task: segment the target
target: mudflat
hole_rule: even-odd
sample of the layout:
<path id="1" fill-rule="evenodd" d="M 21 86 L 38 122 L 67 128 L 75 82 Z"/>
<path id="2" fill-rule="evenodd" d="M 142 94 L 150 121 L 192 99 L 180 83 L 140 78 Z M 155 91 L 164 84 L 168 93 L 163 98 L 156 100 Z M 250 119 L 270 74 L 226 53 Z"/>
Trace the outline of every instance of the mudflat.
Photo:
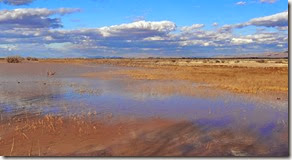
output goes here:
<path id="1" fill-rule="evenodd" d="M 15 64 L 9 64 L 4 61 L 0 61 L 0 151 L 0 155 L 9 156 L 161 156 L 288 156 L 288 59 L 93 59 L 42 59 L 37 62 L 26 62 Z M 48 72 L 55 73 L 51 76 Z"/>

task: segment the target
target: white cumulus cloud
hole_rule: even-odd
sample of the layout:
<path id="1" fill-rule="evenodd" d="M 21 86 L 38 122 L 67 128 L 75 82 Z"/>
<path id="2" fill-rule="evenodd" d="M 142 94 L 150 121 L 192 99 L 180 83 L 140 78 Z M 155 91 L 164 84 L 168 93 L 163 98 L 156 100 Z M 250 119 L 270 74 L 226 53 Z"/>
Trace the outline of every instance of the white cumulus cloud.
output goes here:
<path id="1" fill-rule="evenodd" d="M 278 0 L 260 0 L 261 3 L 274 3 Z"/>
<path id="2" fill-rule="evenodd" d="M 46 8 L 19 8 L 21 9 L 5 10 L 1 10 L 0 13 L 0 28 L 6 27 L 11 28 L 15 27 L 20 28 L 39 28 L 48 27 L 57 28 L 62 26 L 59 18 L 50 18 L 49 16 L 57 14 L 63 15 L 75 12 L 80 11 L 79 9 L 65 8 L 55 9 L 51 10 Z"/>
<path id="3" fill-rule="evenodd" d="M 242 5 L 240 6 L 246 5 L 246 2 L 244 1 L 240 1 L 235 4 L 237 5 Z"/>
<path id="4" fill-rule="evenodd" d="M 188 32 L 199 29 L 203 28 L 205 25 L 203 24 L 194 24 L 190 26 L 187 26 L 181 27 L 181 30 L 184 32 Z"/>

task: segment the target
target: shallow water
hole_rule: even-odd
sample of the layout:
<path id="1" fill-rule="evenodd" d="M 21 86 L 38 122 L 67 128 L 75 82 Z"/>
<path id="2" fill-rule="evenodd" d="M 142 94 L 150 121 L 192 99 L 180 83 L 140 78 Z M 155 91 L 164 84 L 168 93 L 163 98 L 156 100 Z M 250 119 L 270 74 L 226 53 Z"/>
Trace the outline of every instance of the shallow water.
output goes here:
<path id="1" fill-rule="evenodd" d="M 276 132 L 287 132 L 288 118 L 288 102 L 284 100 L 277 101 L 258 98 L 250 95 L 236 94 L 225 91 L 217 90 L 206 87 L 199 87 L 203 85 L 184 81 L 135 80 L 125 77 L 119 76 L 112 79 L 88 78 L 78 76 L 86 72 L 101 72 L 122 69 L 122 67 L 99 65 L 94 66 L 90 65 L 86 66 L 61 64 L 22 64 L 24 69 L 20 72 L 18 64 L 11 66 L 4 66 L 5 64 L 0 64 L 0 83 L 0 109 L 1 115 L 16 115 L 25 112 L 32 112 L 46 114 L 54 114 L 66 116 L 74 114 L 85 114 L 95 112 L 102 114 L 111 114 L 113 117 L 112 121 L 119 120 L 120 117 L 134 118 L 150 118 L 154 117 L 164 119 L 179 120 L 183 120 L 191 122 L 203 127 L 204 129 L 225 128 L 244 132 L 249 131 L 255 132 L 261 136 L 268 136 L 270 140 Z M 52 77 L 46 77 L 47 70 L 54 70 L 57 74 Z M 31 69 L 35 67 L 39 67 L 36 69 Z"/>

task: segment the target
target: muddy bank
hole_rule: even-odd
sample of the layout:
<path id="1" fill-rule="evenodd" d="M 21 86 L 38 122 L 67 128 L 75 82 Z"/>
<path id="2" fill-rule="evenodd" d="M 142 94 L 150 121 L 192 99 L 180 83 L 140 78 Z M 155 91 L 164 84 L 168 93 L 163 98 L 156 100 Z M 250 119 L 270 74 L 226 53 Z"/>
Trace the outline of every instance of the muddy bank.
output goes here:
<path id="1" fill-rule="evenodd" d="M 285 142 L 288 136 L 287 132 L 282 132 L 284 128 L 278 128 L 280 132 L 278 134 L 277 139 L 270 139 L 271 136 L 259 137 L 255 131 L 251 130 L 237 130 L 213 128 L 186 121 L 177 121 L 158 119 L 151 119 L 129 120 L 125 119 L 121 122 L 115 122 L 108 124 L 101 120 L 95 115 L 74 116 L 64 117 L 48 115 L 42 116 L 27 116 L 23 115 L 1 122 L 0 126 L 1 130 L 5 130 L 5 134 L 1 133 L 0 146 L 0 155 L 9 156 L 288 156 L 288 144 Z M 262 141 L 263 137 L 266 141 Z"/>
<path id="2" fill-rule="evenodd" d="M 0 142 L 1 145 L 0 150 L 0 154 L 6 156 L 59 156 L 82 155 L 88 151 L 100 152 L 111 145 L 119 142 L 125 138 L 129 138 L 139 133 L 142 128 L 146 132 L 149 128 L 154 129 L 160 128 L 169 124 L 169 122 L 165 122 L 161 120 L 150 120 L 146 122 L 142 121 L 134 122 L 130 120 L 109 124 L 105 122 L 111 118 L 110 116 L 102 117 L 98 117 L 94 114 L 90 114 L 86 115 L 70 116 L 69 117 L 46 115 L 29 115 L 15 116 L 9 120 L 5 120 L 0 124 L 0 128 L 5 131 L 5 135 L 2 131 Z M 103 156 L 102 152 L 101 154 L 95 154 L 95 156 Z M 89 156 L 91 154 L 85 154 Z"/>

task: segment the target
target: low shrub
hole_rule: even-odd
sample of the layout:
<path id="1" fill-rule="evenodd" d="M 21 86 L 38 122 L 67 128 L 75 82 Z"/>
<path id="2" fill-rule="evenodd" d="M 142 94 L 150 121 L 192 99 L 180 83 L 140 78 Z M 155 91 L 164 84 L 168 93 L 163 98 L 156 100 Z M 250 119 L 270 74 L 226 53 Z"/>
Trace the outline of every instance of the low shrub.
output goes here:
<path id="1" fill-rule="evenodd" d="M 258 60 L 255 62 L 262 63 L 266 63 L 266 61 L 262 59 L 263 60 Z"/>
<path id="2" fill-rule="evenodd" d="M 29 61 L 38 61 L 38 58 L 32 57 L 27 57 L 26 59 Z"/>
<path id="3" fill-rule="evenodd" d="M 9 56 L 11 57 L 7 57 L 6 60 L 8 63 L 21 63 L 23 60 L 23 58 L 19 56 Z"/>

